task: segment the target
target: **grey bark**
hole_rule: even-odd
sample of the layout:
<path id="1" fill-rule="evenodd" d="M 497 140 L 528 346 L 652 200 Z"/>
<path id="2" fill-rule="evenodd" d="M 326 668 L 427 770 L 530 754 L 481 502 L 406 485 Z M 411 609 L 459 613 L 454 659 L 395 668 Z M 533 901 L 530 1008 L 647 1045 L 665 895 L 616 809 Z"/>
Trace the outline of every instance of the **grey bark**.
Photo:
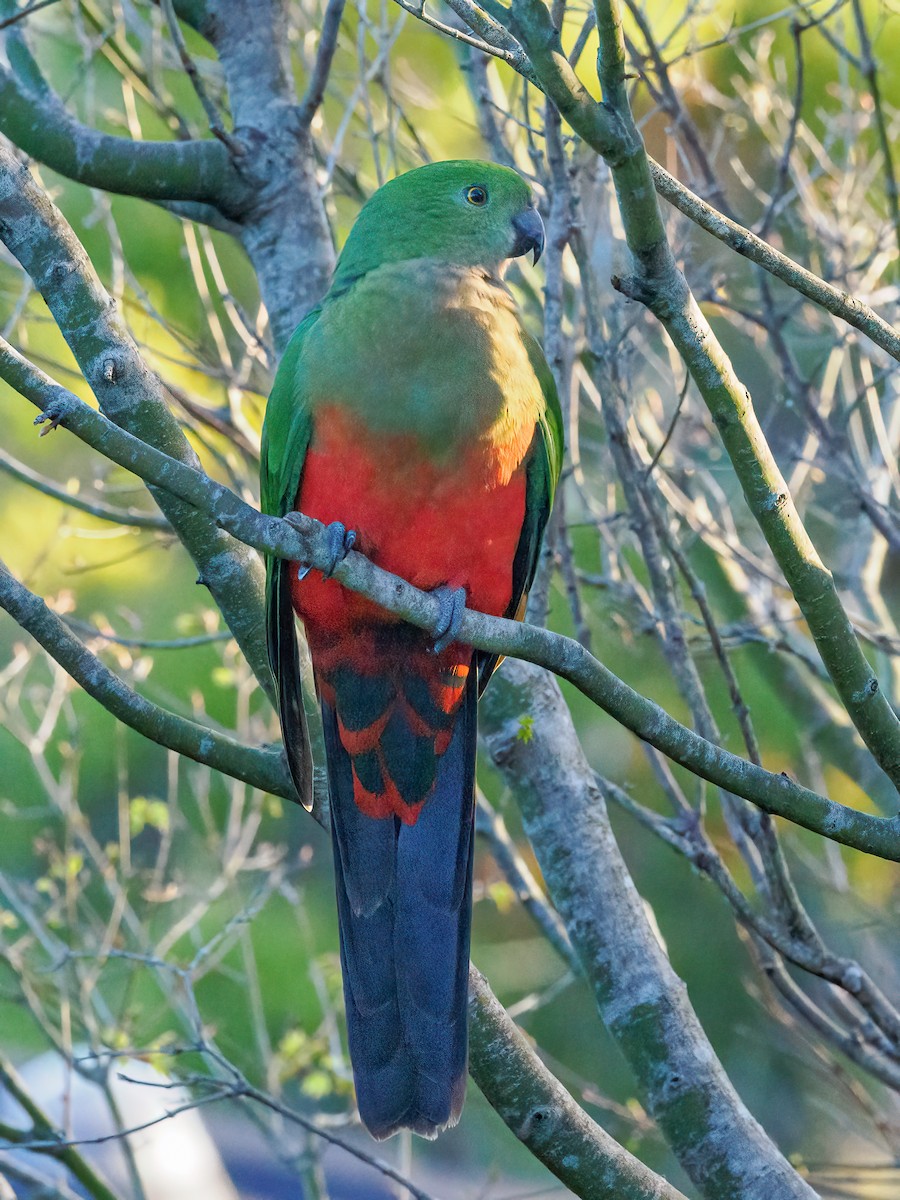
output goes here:
<path id="1" fill-rule="evenodd" d="M 216 49 L 226 78 L 236 136 L 245 148 L 237 165 L 244 179 L 252 184 L 257 197 L 241 224 L 241 240 L 257 274 L 278 351 L 282 351 L 295 327 L 327 290 L 334 264 L 333 242 L 316 173 L 315 152 L 308 121 L 298 103 L 286 55 L 287 41 L 285 7 L 281 0 L 209 0 L 203 31 Z"/>
<path id="2" fill-rule="evenodd" d="M 0 238 L 28 273 L 48 305 L 105 414 L 119 426 L 176 459 L 196 468 L 198 460 L 168 407 L 161 381 L 147 366 L 114 303 L 101 284 L 84 249 L 57 208 L 36 184 L 28 170 L 5 145 L 0 144 Z M 262 565 L 256 553 L 216 526 L 209 516 L 175 498 L 169 491 L 151 489 L 155 500 L 183 542 L 261 684 L 271 689 L 262 626 Z"/>
<path id="3" fill-rule="evenodd" d="M 549 890 L 594 991 L 601 1016 L 632 1067 L 645 1102 L 690 1177 L 709 1200 L 811 1200 L 816 1194 L 786 1161 L 737 1095 L 690 1005 L 684 983 L 678 978 L 646 919 L 643 906 L 618 849 L 593 772 L 582 751 L 567 707 L 554 677 L 528 664 L 508 659 L 486 700 L 484 729 L 490 754 L 513 790 Z M 531 739 L 521 740 L 519 716 L 526 711 L 533 719 Z"/>

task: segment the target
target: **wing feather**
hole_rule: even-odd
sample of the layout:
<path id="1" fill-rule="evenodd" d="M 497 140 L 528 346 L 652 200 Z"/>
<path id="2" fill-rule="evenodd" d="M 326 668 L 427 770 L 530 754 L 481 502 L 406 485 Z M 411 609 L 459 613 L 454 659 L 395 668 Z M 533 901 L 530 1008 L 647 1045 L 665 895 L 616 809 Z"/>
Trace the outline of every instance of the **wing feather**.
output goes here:
<path id="1" fill-rule="evenodd" d="M 539 343 L 522 328 L 521 333 L 532 366 L 541 385 L 545 403 L 537 423 L 533 440 L 527 456 L 525 516 L 513 563 L 512 596 L 505 614 L 507 618 L 518 618 L 537 571 L 542 539 L 549 518 L 562 467 L 564 437 L 562 413 L 554 378 Z M 501 656 L 482 654 L 477 655 L 479 679 L 479 696 L 483 693 L 492 674 L 501 660 Z"/>
<path id="2" fill-rule="evenodd" d="M 312 429 L 311 413 L 305 397 L 300 360 L 305 337 L 317 318 L 319 310 L 313 310 L 295 331 L 279 366 L 267 406 L 261 440 L 261 509 L 266 514 L 281 517 L 294 508 Z M 266 559 L 267 576 L 265 601 L 268 658 L 275 681 L 284 746 L 292 778 L 304 807 L 311 811 L 313 795 L 311 755 L 307 719 L 303 703 L 299 652 L 290 589 L 291 572 L 297 569 L 296 564 L 267 554 Z"/>

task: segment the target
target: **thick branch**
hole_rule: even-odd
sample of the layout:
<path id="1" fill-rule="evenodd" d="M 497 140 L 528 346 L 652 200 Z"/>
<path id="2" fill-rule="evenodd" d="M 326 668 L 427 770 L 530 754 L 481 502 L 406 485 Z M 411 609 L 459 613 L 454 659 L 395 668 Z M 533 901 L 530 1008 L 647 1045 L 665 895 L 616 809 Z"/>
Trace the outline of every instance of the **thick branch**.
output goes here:
<path id="1" fill-rule="evenodd" d="M 470 1040 L 472 1052 L 471 1075 L 491 1105 L 528 1149 L 582 1200 L 684 1200 L 683 1194 L 635 1159 L 586 1114 L 540 1060 L 491 991 L 481 973 L 470 966 L 469 983 Z"/>
<path id="2" fill-rule="evenodd" d="M 168 407 L 160 380 L 148 367 L 73 231 L 27 170 L 6 147 L 0 145 L 0 238 L 23 266 L 46 301 L 103 410 L 116 423 L 168 455 L 185 463 L 197 464 L 197 458 Z M 226 535 L 203 513 L 184 505 L 169 492 L 154 492 L 154 498 L 190 554 L 262 687 L 272 693 L 262 628 L 262 570 L 256 555 Z"/>
<path id="3" fill-rule="evenodd" d="M 297 105 L 283 0 L 206 0 L 207 17 L 202 30 L 216 48 L 225 77 L 236 134 L 246 145 L 241 161 L 242 174 L 256 189 L 253 208 L 244 219 L 241 240 L 257 274 L 277 350 L 283 351 L 295 327 L 326 292 L 334 266 L 334 250 L 317 171 L 315 150 L 305 110 Z"/>
<path id="4" fill-rule="evenodd" d="M 698 736 L 616 677 L 575 641 L 541 628 L 466 610 L 462 619 L 460 639 L 478 648 L 521 658 L 547 667 L 570 682 L 621 723 L 684 767 L 771 812 L 837 841 L 890 860 L 900 861 L 900 818 L 878 818 L 831 801 L 781 775 L 772 774 Z M 261 515 L 231 491 L 183 463 L 170 458 L 117 427 L 25 361 L 13 349 L 0 345 L 0 374 L 42 411 L 51 425 L 63 425 L 108 458 L 205 513 L 214 514 L 215 523 L 258 550 L 327 570 L 332 558 L 322 524 L 310 518 L 300 518 L 297 524 Z M 352 551 L 334 572 L 336 580 L 418 627 L 434 632 L 440 625 L 439 600 L 375 566 L 362 555 Z"/>
<path id="5" fill-rule="evenodd" d="M 812 1200 L 814 1193 L 778 1152 L 736 1094 L 690 1005 L 687 994 L 648 923 L 642 905 L 614 839 L 594 774 L 583 754 L 566 704 L 553 677 L 521 663 L 508 661 L 484 703 L 489 750 L 521 806 L 526 829 L 554 903 L 562 917 L 596 997 L 601 1016 L 636 1074 L 644 1101 L 681 1162 L 705 1196 L 719 1200 Z M 532 737 L 526 742 L 519 737 L 519 716 L 524 707 L 533 718 Z"/>
<path id="6" fill-rule="evenodd" d="M 72 180 L 115 193 L 131 195 L 154 201 L 194 202 L 211 205 L 226 216 L 237 219 L 253 197 L 253 191 L 234 168 L 228 149 L 217 140 L 159 141 L 137 141 L 105 133 L 77 121 L 50 90 L 33 91 L 16 69 L 16 60 L 28 52 L 9 38 L 5 60 L 0 60 L 0 131 L 32 157 Z"/>

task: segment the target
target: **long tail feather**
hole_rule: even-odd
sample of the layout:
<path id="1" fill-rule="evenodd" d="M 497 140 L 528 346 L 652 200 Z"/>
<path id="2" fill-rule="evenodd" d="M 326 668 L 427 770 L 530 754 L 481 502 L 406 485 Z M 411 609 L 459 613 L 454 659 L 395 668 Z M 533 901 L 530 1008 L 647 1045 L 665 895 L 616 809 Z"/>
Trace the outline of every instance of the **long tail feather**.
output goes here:
<path id="1" fill-rule="evenodd" d="M 353 764 L 341 738 L 336 710 L 323 698 L 322 707 L 329 772 L 341 952 L 348 1030 L 360 1115 L 374 1137 L 385 1138 L 405 1127 L 430 1138 L 458 1120 L 464 1096 L 467 1066 L 466 1000 L 471 918 L 477 689 L 476 672 L 471 672 L 454 719 L 449 744 L 437 761 L 434 786 L 414 823 L 402 822 L 396 815 L 368 816 L 354 802 Z"/>

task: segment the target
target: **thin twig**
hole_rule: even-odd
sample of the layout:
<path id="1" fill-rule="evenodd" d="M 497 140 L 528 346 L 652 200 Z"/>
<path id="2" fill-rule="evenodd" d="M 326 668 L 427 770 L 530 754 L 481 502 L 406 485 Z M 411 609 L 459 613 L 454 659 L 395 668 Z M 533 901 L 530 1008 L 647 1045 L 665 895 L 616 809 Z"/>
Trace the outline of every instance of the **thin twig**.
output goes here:
<path id="1" fill-rule="evenodd" d="M 323 100 L 337 46 L 346 0 L 328 0 L 322 24 L 318 50 L 307 88 L 299 107 L 300 122 L 308 129 Z"/>
<path id="2" fill-rule="evenodd" d="M 188 76 L 207 117 L 210 131 L 225 145 L 234 157 L 240 157 L 244 152 L 244 148 L 238 139 L 226 130 L 218 110 L 208 94 L 196 65 L 187 48 L 175 10 L 173 0 L 161 0 L 171 36 L 183 68 Z"/>
<path id="3" fill-rule="evenodd" d="M 34 13 L 58 2 L 58 0 L 36 0 L 25 8 L 0 21 L 0 31 L 8 28 L 25 19 Z"/>

